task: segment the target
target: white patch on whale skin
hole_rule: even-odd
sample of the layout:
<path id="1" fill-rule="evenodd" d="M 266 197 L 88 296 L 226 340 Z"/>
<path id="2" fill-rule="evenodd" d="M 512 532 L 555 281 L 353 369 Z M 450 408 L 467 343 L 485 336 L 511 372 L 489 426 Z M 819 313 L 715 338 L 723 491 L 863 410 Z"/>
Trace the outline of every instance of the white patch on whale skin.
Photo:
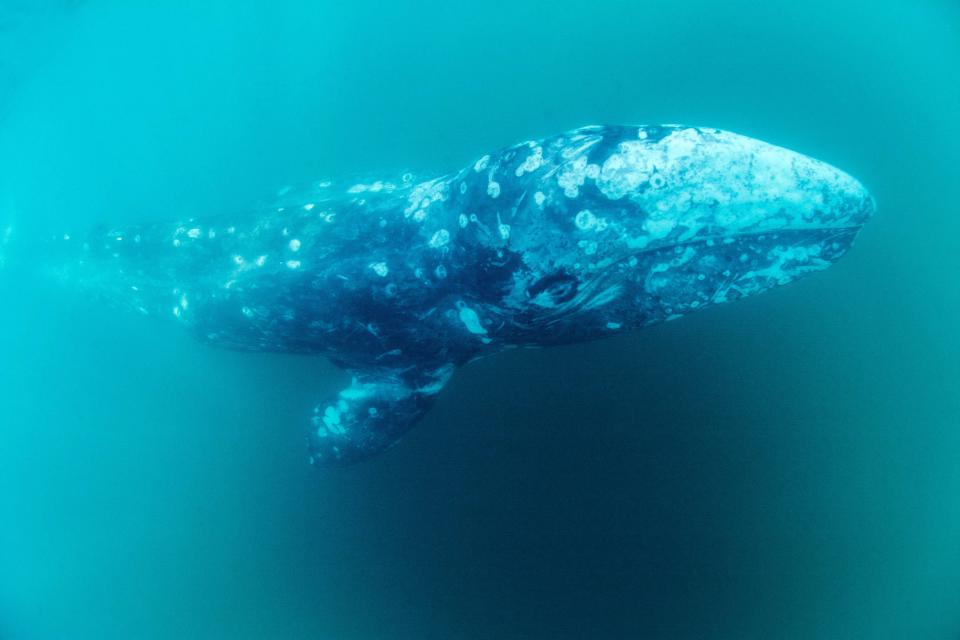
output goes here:
<path id="1" fill-rule="evenodd" d="M 481 335 L 487 335 L 487 331 L 482 325 L 476 311 L 469 307 L 462 301 L 457 304 L 459 311 L 458 315 L 460 320 L 470 333 Z"/>
<path id="2" fill-rule="evenodd" d="M 419 184 L 413 187 L 408 198 L 408 205 L 404 210 L 404 216 L 408 218 L 412 217 L 416 221 L 421 222 L 427 217 L 427 210 L 433 203 L 446 200 L 446 194 L 447 184 L 443 179 L 437 178 Z"/>
<path id="3" fill-rule="evenodd" d="M 337 435 L 341 435 L 347 432 L 341 422 L 342 409 L 329 404 L 325 409 L 322 417 L 322 421 L 328 432 Z M 324 437 L 326 433 L 321 434 L 318 430 L 318 435 Z"/>
<path id="4" fill-rule="evenodd" d="M 778 245 L 769 251 L 766 255 L 766 259 L 770 261 L 769 266 L 753 271 L 748 271 L 738 278 L 737 282 L 757 281 L 767 279 L 777 284 L 786 284 L 792 281 L 802 274 L 821 270 L 830 266 L 830 262 L 819 257 L 823 248 L 818 244 L 807 246 L 794 246 L 786 247 Z"/>
<path id="5" fill-rule="evenodd" d="M 593 255 L 597 252 L 598 246 L 598 242 L 593 241 L 582 240 L 578 242 L 578 246 L 583 250 L 586 255 Z"/>
<path id="6" fill-rule="evenodd" d="M 607 304 L 619 297 L 623 290 L 620 284 L 616 284 L 602 291 L 584 304 L 582 308 L 584 310 L 590 310 Z"/>
<path id="7" fill-rule="evenodd" d="M 446 229 L 438 229 L 432 236 L 428 244 L 432 248 L 441 248 L 447 245 L 450 240 L 450 232 Z"/>
<path id="8" fill-rule="evenodd" d="M 585 209 L 577 213 L 574 218 L 574 222 L 577 228 L 583 231 L 587 231 L 591 230 L 599 232 L 607 229 L 607 221 L 603 218 L 598 217 L 589 210 Z"/>
<path id="9" fill-rule="evenodd" d="M 648 232 L 651 238 L 657 239 L 665 237 L 676 227 L 677 223 L 675 219 L 669 218 L 665 218 L 655 219 L 651 218 L 644 221 L 642 225 L 643 229 Z"/>
<path id="10" fill-rule="evenodd" d="M 497 229 L 500 236 L 502 240 L 508 240 L 510 236 L 511 226 L 502 222 L 501 216 L 499 212 L 497 212 Z"/>
<path id="11" fill-rule="evenodd" d="M 373 270 L 375 274 L 381 277 L 386 277 L 389 272 L 389 268 L 385 262 L 374 262 L 369 264 L 369 268 Z"/>
<path id="12" fill-rule="evenodd" d="M 563 190 L 565 195 L 569 198 L 574 198 L 578 197 L 580 187 L 584 184 L 586 177 L 586 170 L 588 162 L 586 157 L 579 157 L 571 162 L 567 163 L 557 176 L 557 183 Z"/>
<path id="13" fill-rule="evenodd" d="M 537 171 L 543 163 L 543 152 L 542 147 L 536 146 L 533 150 L 532 154 L 525 159 L 523 163 L 519 165 L 515 171 L 515 177 L 522 177 L 526 173 L 531 173 Z"/>

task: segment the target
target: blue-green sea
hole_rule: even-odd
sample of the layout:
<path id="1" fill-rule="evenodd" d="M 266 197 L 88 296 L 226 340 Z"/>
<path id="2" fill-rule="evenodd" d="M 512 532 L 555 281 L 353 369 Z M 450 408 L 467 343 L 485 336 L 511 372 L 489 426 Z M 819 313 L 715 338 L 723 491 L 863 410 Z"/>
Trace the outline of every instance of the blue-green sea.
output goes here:
<path id="1" fill-rule="evenodd" d="M 573 1 L 307 0 L 0 0 L 0 228 L 15 224 L 18 236 L 245 211 L 289 183 L 413 170 L 439 176 L 502 146 L 591 124 L 685 123 L 732 130 L 820 158 L 853 174 L 870 188 L 879 208 L 848 256 L 825 272 L 757 297 L 600 342 L 499 354 L 461 369 L 421 423 L 386 454 L 347 468 L 319 469 L 307 463 L 306 411 L 345 383 L 346 374 L 320 358 L 212 349 L 168 321 L 121 312 L 42 275 L 43 255 L 0 275 L 0 640 L 714 640 L 959 640 L 960 616 L 960 5 L 954 0 L 617 0 Z"/>

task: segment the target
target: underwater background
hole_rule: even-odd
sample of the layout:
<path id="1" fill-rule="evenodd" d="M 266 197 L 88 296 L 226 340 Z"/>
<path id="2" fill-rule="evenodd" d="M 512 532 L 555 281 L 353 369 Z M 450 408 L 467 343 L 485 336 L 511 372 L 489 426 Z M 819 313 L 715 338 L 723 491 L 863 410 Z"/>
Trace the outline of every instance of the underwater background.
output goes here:
<path id="1" fill-rule="evenodd" d="M 345 375 L 323 360 L 287 355 L 233 353 L 205 347 L 171 323 L 124 314 L 28 272 L 0 273 L 0 639 L 658 639 L 960 639 L 960 3 L 950 0 L 850 0 L 510 2 L 240 0 L 191 2 L 0 0 L 0 226 L 15 224 L 18 235 L 239 211 L 270 199 L 278 187 L 328 176 L 452 171 L 494 148 L 588 124 L 673 122 L 729 129 L 806 153 L 850 172 L 871 188 L 880 208 L 849 256 L 824 273 L 765 295 L 602 342 L 497 355 L 460 370 L 421 424 L 389 453 L 351 468 L 319 470 L 308 465 L 304 435 L 309 407 L 344 384 Z"/>

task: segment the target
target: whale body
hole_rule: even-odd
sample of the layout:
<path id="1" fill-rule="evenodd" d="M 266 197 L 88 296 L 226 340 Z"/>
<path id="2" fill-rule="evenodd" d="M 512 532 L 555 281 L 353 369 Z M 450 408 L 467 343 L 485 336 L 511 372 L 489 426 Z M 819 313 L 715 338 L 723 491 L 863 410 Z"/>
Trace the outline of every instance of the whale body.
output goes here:
<path id="1" fill-rule="evenodd" d="M 789 150 L 722 130 L 672 125 L 649 126 L 593 126 L 515 145 L 482 157 L 457 172 L 425 180 L 410 175 L 345 184 L 324 181 L 283 194 L 276 204 L 242 215 L 100 230 L 82 237 L 57 236 L 60 276 L 94 289 L 116 305 L 177 321 L 206 343 L 234 349 L 323 355 L 351 374 L 351 385 L 306 410 L 311 463 L 341 463 L 364 459 L 391 446 L 423 416 L 456 368 L 474 359 L 516 346 L 547 346 L 591 340 L 681 317 L 696 310 L 756 294 L 828 267 L 846 253 L 876 205 L 860 182 L 830 165 Z"/>

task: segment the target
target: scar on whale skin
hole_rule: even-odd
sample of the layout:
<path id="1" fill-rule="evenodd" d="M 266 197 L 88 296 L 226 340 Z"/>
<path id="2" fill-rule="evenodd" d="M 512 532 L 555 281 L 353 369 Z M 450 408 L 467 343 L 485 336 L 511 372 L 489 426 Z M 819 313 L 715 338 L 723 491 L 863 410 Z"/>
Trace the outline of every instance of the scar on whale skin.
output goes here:
<path id="1" fill-rule="evenodd" d="M 411 174 L 344 184 L 322 181 L 302 189 L 283 188 L 277 204 L 243 215 L 101 230 L 87 235 L 63 234 L 51 241 L 51 270 L 64 280 L 91 288 L 116 305 L 178 321 L 206 343 L 241 350 L 306 353 L 325 356 L 351 374 L 351 385 L 317 404 L 309 421 L 311 463 L 342 463 L 360 460 L 389 448 L 425 414 L 458 366 L 509 347 L 555 345 L 591 340 L 676 318 L 711 305 L 750 296 L 826 268 L 845 254 L 876 207 L 864 187 L 846 173 L 799 153 L 718 129 L 662 125 L 588 127 L 492 152 L 450 175 L 420 180 Z"/>

